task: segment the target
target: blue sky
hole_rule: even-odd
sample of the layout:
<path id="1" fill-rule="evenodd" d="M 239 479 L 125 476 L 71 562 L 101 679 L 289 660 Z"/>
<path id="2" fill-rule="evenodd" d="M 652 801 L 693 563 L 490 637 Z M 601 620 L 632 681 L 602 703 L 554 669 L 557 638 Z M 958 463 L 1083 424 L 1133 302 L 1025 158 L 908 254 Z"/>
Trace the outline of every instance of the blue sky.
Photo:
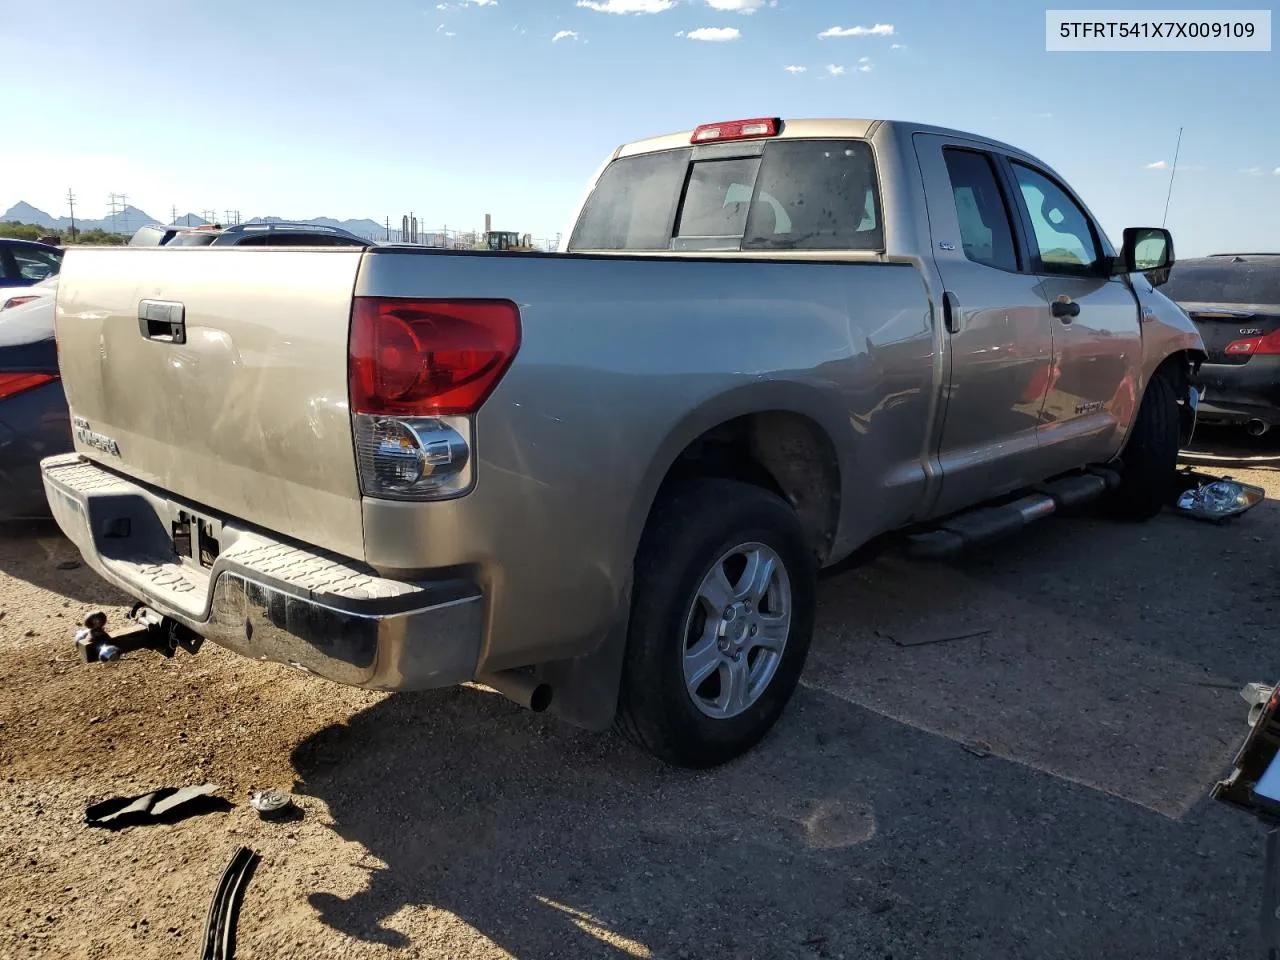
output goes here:
<path id="1" fill-rule="evenodd" d="M 1043 5 L 999 0 L 980 5 L 798 0 L 486 0 L 331 2 L 327 0 L 60 0 L 56 5 L 0 0 L 0 54 L 10 106 L 0 145 L 0 210 L 21 199 L 60 215 L 70 186 L 85 216 L 102 216 L 113 190 L 155 216 L 211 208 L 255 215 L 398 218 L 412 210 L 425 225 L 476 228 L 492 212 L 495 227 L 550 237 L 563 227 L 588 177 L 616 144 L 705 122 L 761 115 L 883 117 L 937 123 L 999 137 L 1034 153 L 1068 177 L 1116 241 L 1123 226 L 1161 222 L 1169 172 L 1149 165 L 1172 162 L 1178 126 L 1186 127 L 1169 219 L 1181 256 L 1230 249 L 1280 249 L 1280 64 L 1275 53 L 1047 53 Z M 821 38 L 831 27 L 872 28 L 857 35 Z"/>

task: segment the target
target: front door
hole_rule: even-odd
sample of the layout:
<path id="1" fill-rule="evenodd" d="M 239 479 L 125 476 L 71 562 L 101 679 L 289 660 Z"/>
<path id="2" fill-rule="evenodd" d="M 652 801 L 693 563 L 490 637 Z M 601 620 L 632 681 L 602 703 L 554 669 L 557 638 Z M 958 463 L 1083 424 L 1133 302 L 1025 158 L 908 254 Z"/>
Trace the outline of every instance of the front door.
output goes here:
<path id="1" fill-rule="evenodd" d="M 982 144 L 959 137 L 918 134 L 914 139 L 926 192 L 933 254 L 945 291 L 939 322 L 946 322 L 944 354 L 950 369 L 939 455 L 942 478 L 940 493 L 929 513 L 938 516 L 1041 480 L 1037 461 L 1038 427 L 1051 368 L 1052 332 L 1040 282 L 1015 229 L 1015 207 L 996 159 Z"/>
<path id="2" fill-rule="evenodd" d="M 1019 211 L 1052 320 L 1053 366 L 1039 429 L 1040 471 L 1047 475 L 1110 459 L 1118 452 L 1138 405 L 1142 351 L 1139 305 L 1125 277 L 1111 277 L 1108 262 L 1113 252 L 1085 208 L 1050 174 L 1020 159 L 1008 158 L 1009 170 L 1017 187 Z"/>

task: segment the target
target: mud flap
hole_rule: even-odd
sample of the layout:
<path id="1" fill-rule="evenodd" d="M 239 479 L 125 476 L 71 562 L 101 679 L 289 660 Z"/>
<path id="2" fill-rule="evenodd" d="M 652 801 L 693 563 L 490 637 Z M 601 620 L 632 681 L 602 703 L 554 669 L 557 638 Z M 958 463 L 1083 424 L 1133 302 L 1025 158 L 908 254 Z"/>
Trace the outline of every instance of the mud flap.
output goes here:
<path id="1" fill-rule="evenodd" d="M 580 657 L 541 664 L 534 671 L 538 681 L 548 683 L 554 690 L 547 712 L 572 725 L 594 732 L 607 730 L 612 724 L 615 716 L 625 653 L 631 606 L 631 584 L 628 583 L 612 627 L 593 651 Z"/>

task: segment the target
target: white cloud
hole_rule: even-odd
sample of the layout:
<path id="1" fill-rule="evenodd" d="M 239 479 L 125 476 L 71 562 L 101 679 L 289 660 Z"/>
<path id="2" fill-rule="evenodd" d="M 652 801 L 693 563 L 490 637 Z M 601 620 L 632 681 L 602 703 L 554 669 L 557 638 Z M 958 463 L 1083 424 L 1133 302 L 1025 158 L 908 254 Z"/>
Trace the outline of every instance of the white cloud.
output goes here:
<path id="1" fill-rule="evenodd" d="M 619 15 L 638 14 L 657 14 L 671 9 L 676 5 L 675 0 L 577 0 L 577 6 L 604 13 Z"/>
<path id="2" fill-rule="evenodd" d="M 757 10 L 766 6 L 777 7 L 777 0 L 706 0 L 707 4 L 715 10 L 723 12 L 733 12 L 746 15 L 752 14 Z"/>
<path id="3" fill-rule="evenodd" d="M 829 75 L 834 76 L 839 76 L 844 75 L 846 71 L 846 67 L 832 64 L 828 64 L 826 68 Z"/>
<path id="4" fill-rule="evenodd" d="M 859 60 L 858 70 L 865 73 L 873 71 L 873 65 L 869 57 L 861 57 Z"/>
<path id="5" fill-rule="evenodd" d="M 1274 173 L 1275 175 L 1280 176 L 1280 167 L 1276 167 L 1278 168 L 1275 168 Z"/>
<path id="6" fill-rule="evenodd" d="M 894 43 L 890 45 L 890 50 L 902 50 L 907 49 L 905 45 L 898 43 Z"/>
<path id="7" fill-rule="evenodd" d="M 801 74 L 807 72 L 808 67 L 803 66 L 791 65 L 784 67 L 784 70 L 792 74 Z M 1276 172 L 1280 173 L 1280 169 Z"/>
<path id="8" fill-rule="evenodd" d="M 739 39 L 741 35 L 740 29 L 729 27 L 704 27 L 690 31 L 685 35 L 687 39 L 709 42 L 726 42 Z"/>
<path id="9" fill-rule="evenodd" d="M 1169 165 L 1165 160 L 1159 160 L 1145 165 L 1145 169 L 1152 170 L 1161 170 L 1168 169 Z"/>
<path id="10" fill-rule="evenodd" d="M 862 26 L 847 27 L 833 26 L 819 34 L 819 38 L 847 37 L 856 36 L 889 36 L 894 34 L 895 30 L 892 24 L 877 23 L 870 27 Z"/>
<path id="11" fill-rule="evenodd" d="M 1251 176 L 1260 176 L 1264 175 L 1264 171 L 1262 167 L 1255 166 L 1248 168 L 1244 168 L 1239 171 L 1240 173 Z"/>
<path id="12" fill-rule="evenodd" d="M 556 43 L 562 40 L 571 40 L 575 41 L 579 39 L 579 34 L 577 31 L 567 30 L 562 30 L 553 35 L 551 42 Z"/>
<path id="13" fill-rule="evenodd" d="M 1053 118 L 1053 112 L 1041 112 L 1033 115 L 1034 117 L 1039 118 Z"/>

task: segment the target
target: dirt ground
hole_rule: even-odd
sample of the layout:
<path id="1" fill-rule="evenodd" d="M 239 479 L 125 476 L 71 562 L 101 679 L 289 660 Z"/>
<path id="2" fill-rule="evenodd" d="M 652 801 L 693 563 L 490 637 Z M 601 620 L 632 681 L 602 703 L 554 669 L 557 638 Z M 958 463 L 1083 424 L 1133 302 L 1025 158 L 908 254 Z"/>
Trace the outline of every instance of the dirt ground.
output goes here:
<path id="1" fill-rule="evenodd" d="M 240 843 L 262 853 L 239 923 L 240 958 L 784 958 L 1241 957 L 1262 954 L 1257 929 L 1263 831 L 1256 823 L 1205 798 L 1245 732 L 1242 683 L 1280 679 L 1280 647 L 1275 640 L 1280 509 L 1270 500 L 1231 526 L 1203 525 L 1169 513 L 1139 528 L 1088 518 L 1058 518 L 949 564 L 911 564 L 891 554 L 822 582 L 818 631 L 803 685 L 777 732 L 745 759 L 712 773 L 667 770 L 612 738 L 573 731 L 477 688 L 391 697 L 352 691 L 212 648 L 167 660 L 143 651 L 110 665 L 80 665 L 70 642 L 76 621 L 101 608 L 119 624 L 124 602 L 77 561 L 76 551 L 47 526 L 4 530 L 0 551 L 0 958 L 195 958 L 217 876 Z M 85 826 L 84 807 L 103 798 L 213 781 L 234 808 L 169 825 L 108 832 Z M 285 825 L 261 822 L 246 800 L 264 785 L 295 790 L 305 816 Z M 1230 471 L 1280 497 L 1280 471 Z"/>

